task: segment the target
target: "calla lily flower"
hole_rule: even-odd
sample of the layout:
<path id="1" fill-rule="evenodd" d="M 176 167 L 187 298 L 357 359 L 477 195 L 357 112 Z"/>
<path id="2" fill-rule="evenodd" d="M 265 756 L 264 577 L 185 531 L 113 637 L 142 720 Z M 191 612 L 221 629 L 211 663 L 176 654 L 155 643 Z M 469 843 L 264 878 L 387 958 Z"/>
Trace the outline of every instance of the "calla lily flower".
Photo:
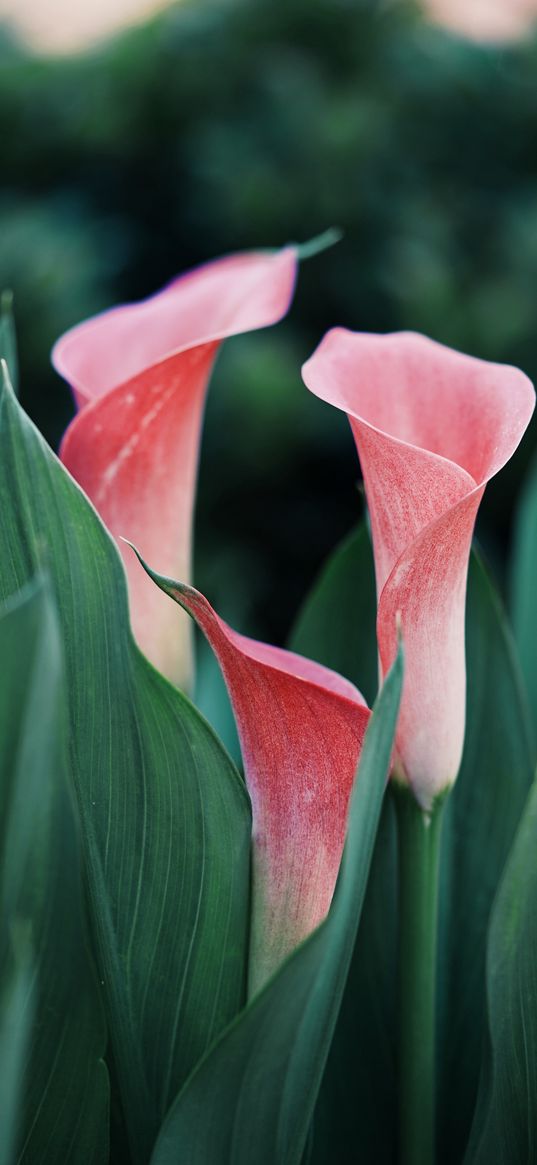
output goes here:
<path id="1" fill-rule="evenodd" d="M 246 780 L 252 804 L 253 821 L 252 860 L 252 906 L 249 973 L 249 992 L 256 993 L 281 962 L 326 916 L 333 895 L 342 856 L 350 796 L 370 712 L 360 692 L 349 681 L 325 667 L 286 650 L 255 641 L 229 628 L 198 590 L 158 576 L 142 563 L 150 576 L 195 619 L 215 652 L 227 685 L 238 728 Z"/>
<path id="2" fill-rule="evenodd" d="M 72 387 L 79 412 L 64 435 L 60 457 L 91 500 L 114 538 L 130 538 L 163 573 L 189 579 L 191 566 L 192 517 L 203 409 L 209 379 L 219 345 L 226 337 L 274 324 L 286 313 L 293 293 L 297 263 L 297 249 L 288 247 L 276 252 L 256 252 L 232 255 L 188 272 L 145 301 L 112 309 L 71 329 L 55 345 L 52 358 L 57 370 Z M 154 665 L 179 686 L 187 686 L 190 667 L 190 638 L 188 620 L 182 621 L 119 542 L 128 577 L 131 621 L 137 642 Z"/>
<path id="3" fill-rule="evenodd" d="M 531 418 L 536 395 L 529 380 L 519 370 L 466 356 L 419 335 L 405 333 L 382 336 L 331 330 L 302 370 L 305 383 L 313 393 L 347 413 L 360 457 L 371 521 L 378 601 L 377 632 L 381 678 L 395 658 L 397 639 L 396 622 L 400 615 L 406 651 L 406 673 L 396 743 L 395 777 L 409 783 L 419 804 L 428 813 L 436 797 L 455 781 L 460 764 L 465 731 L 465 599 L 469 556 L 476 515 L 487 482 L 512 456 Z"/>

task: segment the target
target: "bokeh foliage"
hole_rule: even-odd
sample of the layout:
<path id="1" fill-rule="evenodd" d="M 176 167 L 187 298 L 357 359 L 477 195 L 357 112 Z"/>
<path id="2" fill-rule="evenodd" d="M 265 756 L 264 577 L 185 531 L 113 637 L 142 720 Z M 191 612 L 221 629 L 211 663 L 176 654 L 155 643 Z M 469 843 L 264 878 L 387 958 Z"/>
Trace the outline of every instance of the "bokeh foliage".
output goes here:
<path id="1" fill-rule="evenodd" d="M 344 243 L 304 266 L 292 315 L 278 330 L 233 342 L 221 358 L 209 400 L 198 509 L 197 582 L 245 629 L 280 641 L 319 561 L 355 520 L 357 465 L 345 421 L 304 392 L 298 369 L 326 328 L 336 323 L 367 330 L 417 329 L 476 355 L 516 363 L 537 379 L 534 291 L 537 268 L 537 38 L 509 48 L 486 48 L 468 44 L 427 25 L 415 6 L 383 0 L 184 0 L 143 28 L 129 32 L 98 51 L 70 60 L 36 60 L 5 31 L 0 46 L 0 135 L 3 143 L 0 250 L 0 283 L 15 290 L 23 403 L 54 445 L 72 411 L 68 392 L 47 367 L 49 345 L 64 328 L 103 306 L 150 293 L 180 269 L 230 250 L 306 239 L 334 223 L 345 231 Z M 531 437 L 524 452 L 488 491 L 481 530 L 490 555 L 502 557 L 513 501 L 531 450 Z M 285 602 L 275 580 L 283 569 L 288 582 Z"/>

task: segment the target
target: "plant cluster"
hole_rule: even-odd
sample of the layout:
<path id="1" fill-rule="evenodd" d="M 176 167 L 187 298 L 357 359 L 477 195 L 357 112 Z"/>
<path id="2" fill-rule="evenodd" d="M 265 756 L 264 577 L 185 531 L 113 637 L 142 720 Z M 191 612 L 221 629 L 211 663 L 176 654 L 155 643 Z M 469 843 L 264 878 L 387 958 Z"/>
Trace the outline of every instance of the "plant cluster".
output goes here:
<path id="1" fill-rule="evenodd" d="M 14 337 L 8 309 L 2 320 L 3 383 L 0 404 L 0 648 L 4 665 L 0 696 L 0 828 L 1 832 L 0 1031 L 2 1162 L 159 1165 L 296 1165 L 340 1161 L 509 1165 L 535 1161 L 537 895 L 535 741 L 526 703 L 537 683 L 533 581 L 537 567 L 537 485 L 530 478 L 519 514 L 513 569 L 513 615 L 520 656 L 492 583 L 470 544 L 485 485 L 513 455 L 532 416 L 535 391 L 522 371 L 461 354 L 415 333 L 371 334 L 332 328 L 302 369 L 306 387 L 349 418 L 362 466 L 369 518 L 332 556 L 303 606 L 286 649 L 255 641 L 228 625 L 191 581 L 192 518 L 204 401 L 217 351 L 226 338 L 277 323 L 290 307 L 301 251 L 290 245 L 279 251 L 240 252 L 190 271 L 147 300 L 112 309 L 71 329 L 54 346 L 54 364 L 73 389 L 77 410 L 56 457 L 17 402 Z M 195 620 L 219 661 L 242 743 L 243 775 L 190 699 L 194 661 L 188 616 Z"/>

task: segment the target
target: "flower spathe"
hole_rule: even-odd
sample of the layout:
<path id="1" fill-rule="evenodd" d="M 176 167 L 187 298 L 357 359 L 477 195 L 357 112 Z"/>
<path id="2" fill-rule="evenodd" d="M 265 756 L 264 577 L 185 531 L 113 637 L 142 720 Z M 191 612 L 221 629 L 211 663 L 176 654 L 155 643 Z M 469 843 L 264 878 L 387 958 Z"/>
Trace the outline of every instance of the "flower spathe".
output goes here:
<path id="1" fill-rule="evenodd" d="M 193 506 L 204 402 L 212 367 L 220 342 L 230 336 L 276 323 L 286 313 L 294 290 L 297 262 L 296 248 L 288 247 L 278 251 L 244 253 L 222 258 L 185 274 L 148 300 L 112 309 L 71 329 L 54 345 L 54 366 L 72 387 L 79 412 L 63 436 L 60 457 L 91 500 L 114 538 L 134 540 L 143 554 L 165 574 L 190 579 Z M 131 621 L 138 644 L 157 668 L 181 686 L 188 684 L 190 665 L 189 629 L 136 564 L 122 541 L 118 541 L 128 576 Z"/>
<path id="2" fill-rule="evenodd" d="M 215 652 L 227 685 L 238 728 L 246 780 L 252 804 L 252 898 L 249 979 L 250 996 L 261 987 L 289 953 L 325 918 L 331 902 L 342 857 L 350 796 L 370 712 L 355 685 L 329 669 L 289 651 L 258 642 L 233 630 L 220 618 L 202 594 L 192 588 L 155 575 L 146 567 L 152 578 L 196 620 Z"/>
<path id="3" fill-rule="evenodd" d="M 377 588 L 377 634 L 381 675 L 385 675 L 396 653 L 396 620 L 400 613 L 406 658 L 405 682 L 397 734 L 396 776 L 410 783 L 418 802 L 428 812 L 436 797 L 456 780 L 464 742 L 466 678 L 465 655 L 465 601 L 468 563 L 475 518 L 487 482 L 512 456 L 531 418 L 536 397 L 531 382 L 518 369 L 469 357 L 417 334 L 370 335 L 335 329 L 328 333 L 303 369 L 304 382 L 313 393 L 347 413 L 359 453 L 371 521 Z"/>

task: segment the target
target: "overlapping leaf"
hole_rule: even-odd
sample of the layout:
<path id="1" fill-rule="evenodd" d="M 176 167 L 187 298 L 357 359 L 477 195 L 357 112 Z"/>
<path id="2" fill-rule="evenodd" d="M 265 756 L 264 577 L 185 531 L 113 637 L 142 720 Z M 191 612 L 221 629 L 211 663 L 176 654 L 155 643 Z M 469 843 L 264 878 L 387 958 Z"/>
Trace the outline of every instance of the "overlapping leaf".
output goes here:
<path id="1" fill-rule="evenodd" d="M 484 1023 L 484 987 L 486 930 L 492 902 L 520 817 L 531 778 L 532 761 L 525 701 L 508 625 L 492 586 L 476 556 L 471 557 L 467 614 L 467 731 L 461 771 L 445 813 L 442 861 L 441 920 L 439 951 L 439 1064 L 439 1160 L 460 1160 L 470 1128 L 477 1090 Z M 353 1160 L 351 1146 L 359 1139 L 364 1165 L 391 1160 L 395 1136 L 395 1030 L 396 874 L 395 833 L 391 807 L 387 803 L 374 857 L 371 877 L 349 979 L 314 1121 L 313 1161 L 321 1165 L 331 1150 L 342 1163 Z M 372 554 L 364 526 L 335 552 L 303 610 L 290 645 L 341 671 L 369 695 L 376 661 L 374 630 L 375 605 Z"/>
<path id="2" fill-rule="evenodd" d="M 13 297 L 11 292 L 3 291 L 0 297 L 0 358 L 5 360 L 15 392 L 18 387 L 18 361 L 17 346 L 13 310 Z"/>
<path id="3" fill-rule="evenodd" d="M 209 728 L 187 701 L 150 667 L 134 646 L 128 627 L 125 581 L 117 551 L 89 503 L 41 439 L 6 386 L 0 408 L 0 511 L 0 597 L 23 585 L 42 561 L 48 562 L 65 647 L 69 722 L 70 768 L 79 811 L 92 924 L 100 977 L 111 1036 L 111 1057 L 120 1087 L 133 1162 L 144 1165 L 170 1100 L 210 1043 L 243 1005 L 249 886 L 249 806 L 242 781 Z"/>
<path id="4" fill-rule="evenodd" d="M 375 579 L 371 543 L 366 525 L 364 521 L 355 532 L 351 533 L 328 559 L 301 610 L 291 635 L 290 648 L 334 669 L 354 682 L 369 704 L 373 703 L 378 687 L 378 670 L 375 628 L 376 610 Z"/>
<path id="5" fill-rule="evenodd" d="M 2 859 L 0 875 L 0 1161 L 5 1165 L 16 1161 L 29 1165 L 55 1165 L 62 1160 L 78 1165 L 101 1165 L 108 1160 L 108 1075 L 102 1059 L 106 1044 L 106 1031 L 95 971 L 90 960 L 82 891 L 79 836 L 65 775 L 65 702 L 58 626 L 45 583 L 30 584 L 0 610 L 0 656 L 5 664 L 0 682 L 0 834 Z"/>
<path id="6" fill-rule="evenodd" d="M 17 945 L 11 953 L 10 966 L 3 966 L 1 972 L 2 983 L 0 993 L 0 1078 L 3 1082 L 0 1097 L 0 1126 L 2 1133 L 0 1144 L 0 1165 L 13 1165 L 17 1158 L 18 1140 L 24 1136 L 23 1106 L 24 1102 L 24 1066 L 30 1043 L 31 1030 L 34 1018 L 33 965 L 29 936 L 24 934 L 18 936 Z"/>
<path id="7" fill-rule="evenodd" d="M 487 960 L 487 993 L 489 1028 L 489 1039 L 478 1105 L 469 1149 L 464 1161 L 469 1165 L 530 1165 L 537 1159 L 537 1130 L 536 1107 L 537 1085 L 537 865 L 535 858 L 537 847 L 537 783 L 534 783 L 492 913 Z"/>
<path id="8" fill-rule="evenodd" d="M 537 1157 L 537 1134 L 535 1098 L 537 1094 L 537 863 L 537 786 L 533 783 L 492 912 L 487 954 L 487 1040 L 484 1054 L 478 1104 L 465 1161 L 470 1165 L 508 1165 L 512 1162 L 530 1165 Z M 537 628 L 535 605 L 535 580 L 537 573 L 537 475 L 535 465 L 531 470 L 519 504 L 515 530 L 511 594 L 514 631 L 530 706 L 534 745 L 537 722 Z M 522 790 L 515 790 L 517 809 L 520 805 Z M 497 807 L 499 816 L 507 810 L 504 804 Z"/>
<path id="9" fill-rule="evenodd" d="M 511 578 L 511 607 L 514 635 L 527 692 L 533 729 L 534 745 L 537 740 L 537 612 L 536 593 L 537 571 L 537 462 L 531 467 L 520 498 L 516 515 Z"/>
<path id="10" fill-rule="evenodd" d="M 389 766 L 402 683 L 403 666 L 400 652 L 376 705 L 367 732 L 350 809 L 348 837 L 336 893 L 327 919 L 292 955 L 224 1035 L 191 1078 L 173 1106 L 155 1149 L 151 1165 L 269 1165 L 299 1165 L 305 1148 L 311 1117 L 343 994 L 361 912 Z"/>
<path id="11" fill-rule="evenodd" d="M 485 959 L 488 923 L 492 904 L 524 807 L 533 772 L 532 752 L 526 703 L 510 631 L 501 604 L 479 558 L 473 554 L 470 566 L 466 629 L 468 682 L 466 738 L 461 771 L 445 812 L 442 864 L 440 955 L 440 1054 L 443 1071 L 439 1081 L 439 1158 L 447 1163 L 461 1158 L 470 1127 L 477 1090 L 485 1020 Z"/>
<path id="12" fill-rule="evenodd" d="M 363 911 L 341 1009 L 313 1121 L 311 1157 L 312 1165 L 322 1165 L 332 1153 L 341 1165 L 353 1165 L 357 1137 L 364 1165 L 376 1165 L 392 1159 L 396 1135 L 395 1014 L 397 939 L 396 893 L 396 845 L 395 816 L 390 798 L 385 798 Z M 327 562 L 301 610 L 289 646 L 335 668 L 348 677 L 372 700 L 379 683 L 375 629 L 376 611 L 375 580 L 371 544 L 365 521 L 341 543 Z"/>

